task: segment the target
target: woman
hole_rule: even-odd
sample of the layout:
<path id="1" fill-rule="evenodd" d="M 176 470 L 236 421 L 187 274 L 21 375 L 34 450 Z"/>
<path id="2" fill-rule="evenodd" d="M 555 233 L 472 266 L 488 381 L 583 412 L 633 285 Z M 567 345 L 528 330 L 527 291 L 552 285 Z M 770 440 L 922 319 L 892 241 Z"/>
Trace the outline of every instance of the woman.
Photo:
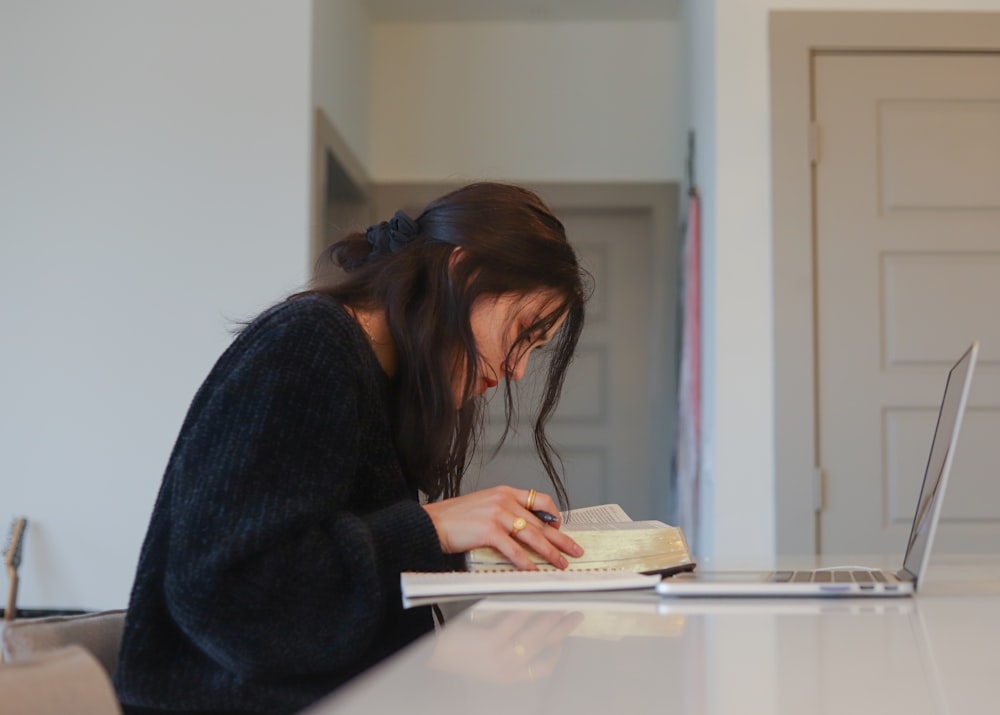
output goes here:
<path id="1" fill-rule="evenodd" d="M 329 257 L 345 272 L 342 279 L 289 298 L 252 321 L 221 357 L 194 398 L 169 461 L 140 558 L 126 623 L 115 686 L 126 712 L 295 713 L 434 626 L 429 609 L 401 609 L 399 572 L 462 569 L 462 553 L 485 544 L 501 550 L 520 568 L 535 568 L 523 549 L 528 545 L 560 569 L 583 550 L 559 530 L 538 520 L 532 510 L 558 511 L 551 496 L 503 486 L 460 496 L 462 477 L 476 450 L 484 392 L 504 382 L 509 427 L 512 415 L 511 380 L 521 379 L 532 350 L 549 343 L 548 374 L 535 429 L 536 447 L 558 497 L 566 497 L 543 428 L 559 399 L 563 378 L 584 323 L 584 274 L 562 226 L 535 194 L 514 186 L 480 182 L 432 201 L 415 221 L 403 213 L 332 245 Z"/>

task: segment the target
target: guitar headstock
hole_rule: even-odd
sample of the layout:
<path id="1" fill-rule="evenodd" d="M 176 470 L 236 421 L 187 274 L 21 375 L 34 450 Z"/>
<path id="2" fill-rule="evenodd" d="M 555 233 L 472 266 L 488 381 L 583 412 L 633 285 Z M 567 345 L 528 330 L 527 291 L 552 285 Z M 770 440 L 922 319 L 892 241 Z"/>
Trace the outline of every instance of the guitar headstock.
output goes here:
<path id="1" fill-rule="evenodd" d="M 27 524 L 27 519 L 23 517 L 15 517 L 12 521 L 10 525 L 4 549 L 4 555 L 6 568 L 15 570 L 20 566 L 24 540 L 24 535 Z"/>

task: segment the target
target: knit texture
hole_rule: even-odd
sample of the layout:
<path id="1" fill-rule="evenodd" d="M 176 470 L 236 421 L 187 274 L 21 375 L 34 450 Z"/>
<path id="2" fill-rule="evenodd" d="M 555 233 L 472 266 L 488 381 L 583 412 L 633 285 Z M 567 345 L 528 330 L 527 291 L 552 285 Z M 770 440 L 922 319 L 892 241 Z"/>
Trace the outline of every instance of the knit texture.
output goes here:
<path id="1" fill-rule="evenodd" d="M 433 523 L 418 502 L 416 489 L 406 481 L 393 441 L 391 411 L 392 383 L 382 370 L 360 327 L 339 304 L 325 296 L 307 296 L 277 305 L 251 323 L 218 360 L 192 402 L 169 460 L 140 557 L 127 616 L 115 685 L 126 712 L 295 713 L 434 627 L 428 608 L 402 610 L 398 576 L 402 570 L 443 570 L 460 567 L 460 560 L 443 553 Z"/>

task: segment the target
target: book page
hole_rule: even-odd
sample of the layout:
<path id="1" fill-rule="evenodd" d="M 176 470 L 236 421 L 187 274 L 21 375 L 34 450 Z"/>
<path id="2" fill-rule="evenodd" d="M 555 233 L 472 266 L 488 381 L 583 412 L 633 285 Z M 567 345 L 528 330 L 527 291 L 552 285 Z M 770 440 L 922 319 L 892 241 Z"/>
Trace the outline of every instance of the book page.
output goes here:
<path id="1" fill-rule="evenodd" d="M 595 506 L 573 509 L 562 513 L 563 521 L 563 527 L 570 530 L 577 529 L 624 530 L 658 528 L 664 528 L 670 526 L 663 522 L 656 520 L 633 521 L 618 504 L 604 504 Z"/>
<path id="2" fill-rule="evenodd" d="M 661 528 L 671 528 L 666 523 L 654 520 L 638 521 L 612 522 L 583 522 L 575 519 L 569 522 L 564 522 L 562 529 L 567 532 L 592 530 L 609 531 L 624 531 L 639 530 Z"/>
<path id="3" fill-rule="evenodd" d="M 631 522 L 630 518 L 618 504 L 606 504 L 589 507 L 574 509 L 562 513 L 564 525 L 569 524 L 574 526 L 589 525 L 602 525 L 621 522 Z"/>

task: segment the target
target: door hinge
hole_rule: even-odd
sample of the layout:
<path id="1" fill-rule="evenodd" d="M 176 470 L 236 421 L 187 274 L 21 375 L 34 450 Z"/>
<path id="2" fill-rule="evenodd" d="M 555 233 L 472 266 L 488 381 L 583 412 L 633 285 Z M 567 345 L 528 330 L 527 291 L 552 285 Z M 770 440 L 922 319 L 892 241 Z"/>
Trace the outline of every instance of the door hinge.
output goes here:
<path id="1" fill-rule="evenodd" d="M 818 164 L 821 158 L 821 128 L 818 122 L 811 120 L 809 127 L 809 153 L 811 163 Z"/>
<path id="2" fill-rule="evenodd" d="M 825 470 L 820 466 L 815 466 L 813 476 L 813 503 L 814 511 L 818 513 L 823 511 L 824 505 Z"/>

